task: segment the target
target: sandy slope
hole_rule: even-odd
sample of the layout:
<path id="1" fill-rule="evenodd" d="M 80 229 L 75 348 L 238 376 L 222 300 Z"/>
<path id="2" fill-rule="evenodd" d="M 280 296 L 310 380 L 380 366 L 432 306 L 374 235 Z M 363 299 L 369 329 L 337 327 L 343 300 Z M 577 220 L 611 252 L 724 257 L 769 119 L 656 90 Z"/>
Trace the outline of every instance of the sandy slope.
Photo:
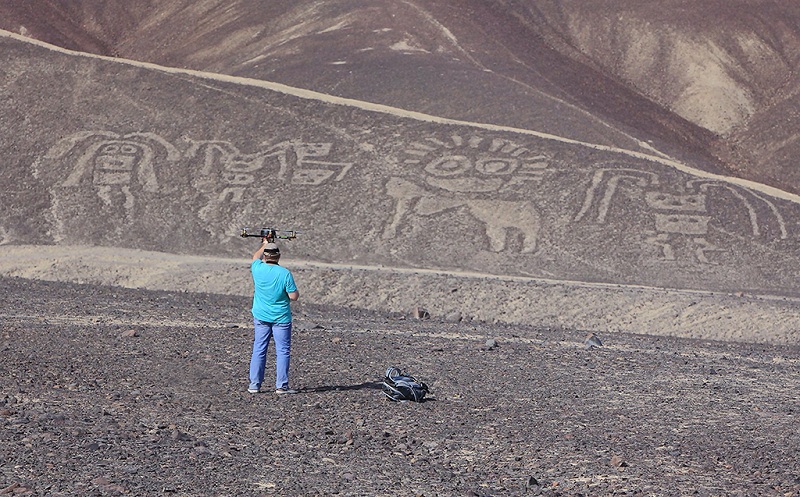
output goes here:
<path id="1" fill-rule="evenodd" d="M 350 306 L 355 293 L 361 295 L 359 308 L 405 313 L 417 306 L 427 309 L 434 319 L 462 319 L 599 331 L 615 331 L 706 339 L 795 345 L 800 344 L 800 318 L 797 299 L 741 294 L 736 295 L 634 286 L 581 283 L 470 273 L 318 263 L 311 261 L 285 260 L 284 265 L 293 270 L 305 300 L 315 303 Z M 233 259 L 181 255 L 101 247 L 26 246 L 0 245 L 0 274 L 37 279 L 117 285 L 124 287 L 244 295 L 251 293 L 247 258 Z"/>

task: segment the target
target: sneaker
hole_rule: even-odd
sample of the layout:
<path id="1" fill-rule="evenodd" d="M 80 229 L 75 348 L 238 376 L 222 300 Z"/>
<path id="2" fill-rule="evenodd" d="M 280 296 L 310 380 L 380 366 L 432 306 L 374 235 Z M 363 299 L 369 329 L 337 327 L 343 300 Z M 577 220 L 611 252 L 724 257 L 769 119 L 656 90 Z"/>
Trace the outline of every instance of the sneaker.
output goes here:
<path id="1" fill-rule="evenodd" d="M 293 389 L 289 388 L 279 388 L 274 392 L 277 394 L 294 394 L 298 393 L 298 390 Z"/>
<path id="2" fill-rule="evenodd" d="M 260 389 L 256 388 L 248 388 L 248 393 L 255 394 L 260 393 Z"/>

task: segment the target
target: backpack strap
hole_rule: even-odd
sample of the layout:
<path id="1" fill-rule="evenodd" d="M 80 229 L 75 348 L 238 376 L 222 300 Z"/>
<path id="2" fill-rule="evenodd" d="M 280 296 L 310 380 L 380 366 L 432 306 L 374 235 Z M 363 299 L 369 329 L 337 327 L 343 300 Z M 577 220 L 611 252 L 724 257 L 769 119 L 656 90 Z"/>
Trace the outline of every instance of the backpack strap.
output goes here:
<path id="1" fill-rule="evenodd" d="M 402 375 L 401 371 L 398 367 L 394 366 L 390 366 L 386 371 L 385 374 L 385 378 L 390 380 L 394 377 Z"/>

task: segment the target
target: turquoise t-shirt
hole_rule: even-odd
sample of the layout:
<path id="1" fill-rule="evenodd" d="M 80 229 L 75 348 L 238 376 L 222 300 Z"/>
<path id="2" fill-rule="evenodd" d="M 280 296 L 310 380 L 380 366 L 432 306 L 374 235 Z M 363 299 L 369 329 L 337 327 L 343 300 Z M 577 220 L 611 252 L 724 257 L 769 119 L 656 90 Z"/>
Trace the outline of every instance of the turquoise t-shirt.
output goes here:
<path id="1" fill-rule="evenodd" d="M 252 310 L 253 316 L 259 320 L 271 323 L 290 323 L 292 319 L 290 304 L 288 293 L 298 290 L 290 271 L 276 264 L 268 264 L 259 259 L 253 261 L 251 265 L 251 271 L 254 283 L 254 294 Z"/>

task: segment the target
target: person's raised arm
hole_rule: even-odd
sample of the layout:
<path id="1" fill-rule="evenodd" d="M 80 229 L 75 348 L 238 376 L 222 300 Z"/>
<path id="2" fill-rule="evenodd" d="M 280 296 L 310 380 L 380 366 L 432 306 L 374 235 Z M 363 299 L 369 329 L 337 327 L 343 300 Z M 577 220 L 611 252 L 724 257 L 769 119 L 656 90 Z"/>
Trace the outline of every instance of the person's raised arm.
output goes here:
<path id="1" fill-rule="evenodd" d="M 255 261 L 260 259 L 268 242 L 266 237 L 262 237 L 262 243 L 260 247 L 254 252 L 252 257 L 252 261 Z"/>

